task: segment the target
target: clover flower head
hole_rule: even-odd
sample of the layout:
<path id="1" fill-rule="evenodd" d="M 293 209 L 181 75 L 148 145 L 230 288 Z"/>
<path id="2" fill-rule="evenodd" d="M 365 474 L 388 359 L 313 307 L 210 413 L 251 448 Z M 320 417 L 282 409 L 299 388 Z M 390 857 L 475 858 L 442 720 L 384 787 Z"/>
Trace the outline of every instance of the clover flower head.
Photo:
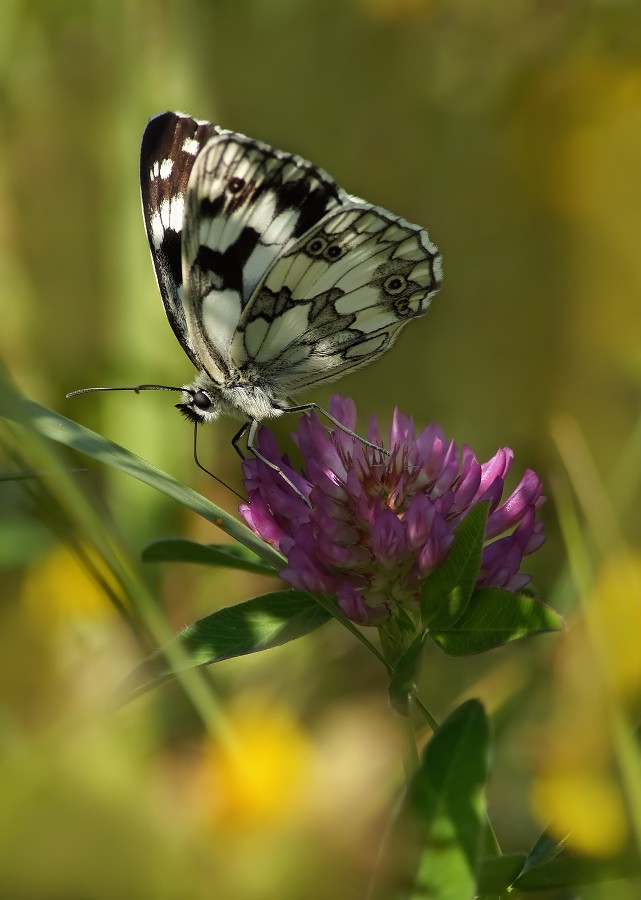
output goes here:
<path id="1" fill-rule="evenodd" d="M 294 437 L 304 459 L 301 473 L 279 452 L 274 436 L 263 427 L 258 434 L 257 449 L 275 468 L 254 457 L 242 464 L 248 501 L 239 507 L 246 522 L 260 537 L 280 551 L 288 561 L 280 575 L 296 588 L 335 596 L 345 614 L 356 623 L 383 626 L 399 607 L 411 612 L 419 609 L 420 583 L 446 559 L 458 525 L 478 502 L 490 501 L 478 587 L 499 587 L 517 593 L 531 578 L 519 572 L 523 558 L 544 542 L 543 525 L 535 516 L 543 501 L 541 481 L 529 468 L 513 492 L 501 503 L 506 476 L 514 460 L 510 448 L 500 448 L 490 460 L 481 464 L 467 445 L 460 449 L 433 423 L 416 435 L 412 420 L 396 409 L 385 451 L 378 426 L 373 417 L 366 437 L 377 448 L 364 444 L 358 437 L 339 428 L 326 429 L 315 413 L 301 419 Z M 330 403 L 330 414 L 352 432 L 356 422 L 356 409 L 352 401 L 335 394 Z M 297 486 L 298 495 L 280 473 Z"/>

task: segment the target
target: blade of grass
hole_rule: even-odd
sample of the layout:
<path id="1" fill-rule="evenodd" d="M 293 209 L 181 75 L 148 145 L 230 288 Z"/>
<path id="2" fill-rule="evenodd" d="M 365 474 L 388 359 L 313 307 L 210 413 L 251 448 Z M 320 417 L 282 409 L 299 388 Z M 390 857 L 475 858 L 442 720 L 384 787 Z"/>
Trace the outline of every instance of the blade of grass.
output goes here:
<path id="1" fill-rule="evenodd" d="M 0 393 L 0 415 L 17 423 L 29 427 L 42 436 L 62 444 L 115 468 L 147 484 L 177 501 L 209 521 L 252 551 L 266 563 L 277 570 L 283 567 L 284 561 L 280 555 L 256 536 L 248 527 L 212 502 L 124 448 L 102 437 L 96 433 L 61 415 L 24 398 L 11 386 L 3 383 Z"/>

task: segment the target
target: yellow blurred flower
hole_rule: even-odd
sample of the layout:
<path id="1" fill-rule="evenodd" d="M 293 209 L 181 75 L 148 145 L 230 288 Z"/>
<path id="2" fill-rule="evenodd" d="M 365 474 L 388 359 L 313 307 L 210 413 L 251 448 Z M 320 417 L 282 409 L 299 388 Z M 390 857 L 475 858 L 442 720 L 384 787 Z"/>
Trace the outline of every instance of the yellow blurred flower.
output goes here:
<path id="1" fill-rule="evenodd" d="M 568 845 L 577 852 L 608 857 L 624 846 L 628 833 L 622 787 L 616 773 L 615 757 L 611 727 L 611 699 L 587 631 L 578 624 L 559 644 L 555 705 L 550 719 L 542 736 L 539 764 L 532 791 L 532 807 L 541 824 L 549 827 L 559 839 L 567 836 Z"/>
<path id="2" fill-rule="evenodd" d="M 231 748 L 217 744 L 206 749 L 198 784 L 199 793 L 207 814 L 222 830 L 246 829 L 289 820 L 299 812 L 304 802 L 304 785 L 313 763 L 313 747 L 305 731 L 289 710 L 276 701 L 253 697 L 237 701 L 230 711 L 230 724 L 237 738 L 237 748 Z"/>
<path id="3" fill-rule="evenodd" d="M 598 641 L 604 669 L 612 690 L 623 701 L 638 699 L 641 695 L 641 655 L 639 651 L 639 636 L 641 632 L 641 557 L 622 553 L 604 562 L 596 579 L 590 605 L 595 634 Z"/>
<path id="4" fill-rule="evenodd" d="M 535 811 L 543 822 L 552 821 L 554 830 L 559 839 L 568 833 L 568 844 L 581 853 L 596 856 L 612 856 L 624 846 L 627 836 L 627 823 L 619 789 L 614 780 L 605 773 L 594 771 L 563 771 L 557 770 L 539 778 L 535 785 L 532 798 Z"/>
<path id="5" fill-rule="evenodd" d="M 114 606 L 107 593 L 73 552 L 64 544 L 56 544 L 29 569 L 23 583 L 21 597 L 24 610 L 30 621 L 42 630 L 71 624 L 75 621 L 103 620 L 114 616 L 116 612 Z M 109 587 L 118 592 L 115 580 L 102 561 L 92 550 L 86 550 L 89 561 Z"/>
<path id="6" fill-rule="evenodd" d="M 625 722 L 627 712 L 641 696 L 641 661 L 638 650 L 638 636 L 641 631 L 641 558 L 630 554 L 621 553 L 603 562 L 586 604 L 587 618 L 584 623 L 576 623 L 558 644 L 555 686 L 555 705 L 543 736 L 543 748 L 532 794 L 533 810 L 542 823 L 552 822 L 552 828 L 559 838 L 568 833 L 568 844 L 577 851 L 598 856 L 613 855 L 624 847 L 629 836 L 628 816 L 624 799 L 626 792 L 619 767 L 616 720 Z"/>

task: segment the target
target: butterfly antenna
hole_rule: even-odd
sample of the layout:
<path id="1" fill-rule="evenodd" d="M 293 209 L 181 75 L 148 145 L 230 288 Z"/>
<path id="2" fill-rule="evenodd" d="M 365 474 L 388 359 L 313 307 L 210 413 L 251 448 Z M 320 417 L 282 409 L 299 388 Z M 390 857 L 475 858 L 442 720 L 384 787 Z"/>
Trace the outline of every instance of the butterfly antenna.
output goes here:
<path id="1" fill-rule="evenodd" d="M 137 386 L 115 387 L 96 387 L 80 389 L 67 393 L 65 398 L 70 398 L 78 395 L 95 392 L 116 391 L 132 391 L 136 393 L 149 390 L 157 390 L 179 392 L 183 391 L 182 387 L 153 384 L 142 384 Z"/>
<path id="2" fill-rule="evenodd" d="M 97 392 L 112 391 L 132 391 L 136 393 L 143 391 L 152 390 L 182 392 L 185 388 L 179 387 L 155 384 L 143 384 L 135 386 L 111 387 L 96 387 L 79 389 L 66 394 L 66 398 L 70 398 L 78 395 Z M 246 498 L 241 495 L 204 466 L 199 462 L 197 451 L 197 435 L 198 423 L 195 423 L 194 428 L 193 453 L 195 463 L 200 469 L 238 497 L 241 501 L 246 502 Z"/>
<path id="3" fill-rule="evenodd" d="M 197 445 L 198 423 L 194 423 L 193 451 L 193 456 L 195 464 L 204 472 L 220 484 L 238 497 L 241 501 L 246 502 L 246 498 L 241 495 L 225 482 L 201 464 L 198 458 L 197 449 Z"/>

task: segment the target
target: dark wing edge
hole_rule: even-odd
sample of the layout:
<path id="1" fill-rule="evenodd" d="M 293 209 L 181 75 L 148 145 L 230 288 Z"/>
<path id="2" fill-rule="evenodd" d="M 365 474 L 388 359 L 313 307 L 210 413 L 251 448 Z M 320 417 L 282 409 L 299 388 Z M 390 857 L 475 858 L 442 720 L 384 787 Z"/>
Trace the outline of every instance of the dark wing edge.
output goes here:
<path id="1" fill-rule="evenodd" d="M 182 348 L 197 368 L 202 367 L 189 336 L 183 306 L 182 241 L 184 206 L 188 181 L 197 155 L 209 139 L 224 132 L 221 128 L 206 121 L 195 119 L 185 114 L 167 111 L 150 118 L 143 134 L 140 155 L 140 181 L 143 216 L 152 259 L 161 296 L 168 320 Z"/>

